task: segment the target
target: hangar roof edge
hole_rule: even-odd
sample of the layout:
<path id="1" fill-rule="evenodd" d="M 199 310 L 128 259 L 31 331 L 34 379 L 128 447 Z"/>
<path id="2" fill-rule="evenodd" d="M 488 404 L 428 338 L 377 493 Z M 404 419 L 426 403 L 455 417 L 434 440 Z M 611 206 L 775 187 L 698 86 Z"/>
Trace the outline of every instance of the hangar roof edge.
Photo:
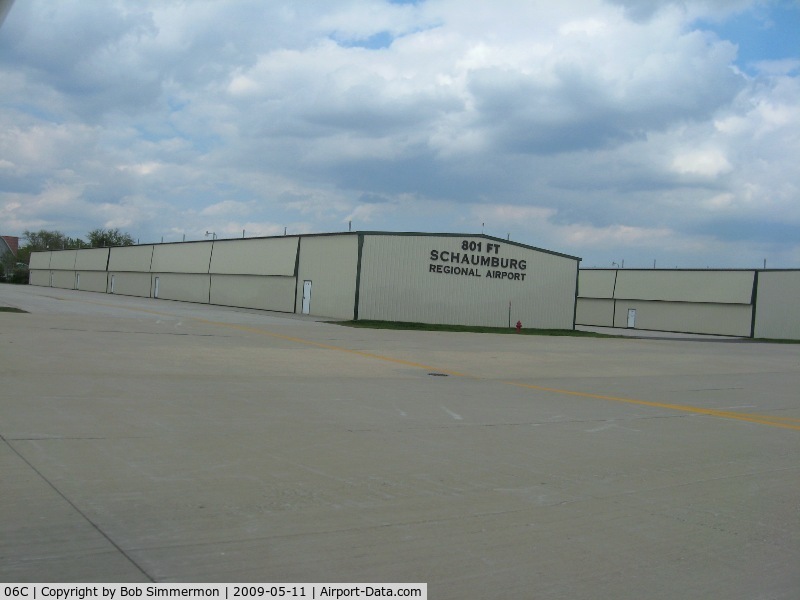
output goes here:
<path id="1" fill-rule="evenodd" d="M 402 236 L 435 237 L 461 237 L 480 238 L 504 243 L 527 249 L 545 253 L 575 260 L 580 262 L 582 258 L 575 256 L 526 244 L 481 233 L 449 233 L 415 232 L 366 231 L 359 231 L 351 233 L 367 235 Z"/>
<path id="2" fill-rule="evenodd" d="M 447 233 L 425 232 L 408 232 L 376 231 L 371 230 L 367 231 L 332 232 L 324 233 L 304 233 L 283 235 L 224 238 L 182 241 L 141 243 L 130 246 L 112 246 L 112 248 L 189 244 L 224 242 L 231 242 L 243 240 L 272 239 L 335 236 L 397 236 L 482 238 L 488 240 L 500 242 L 527 249 L 574 260 L 580 262 L 582 258 L 571 255 L 526 244 L 507 239 L 500 238 L 480 233 Z M 47 252 L 60 252 L 63 250 L 51 250 Z M 69 249 L 65 251 L 78 250 L 76 249 Z M 86 250 L 91 248 L 82 248 Z"/>

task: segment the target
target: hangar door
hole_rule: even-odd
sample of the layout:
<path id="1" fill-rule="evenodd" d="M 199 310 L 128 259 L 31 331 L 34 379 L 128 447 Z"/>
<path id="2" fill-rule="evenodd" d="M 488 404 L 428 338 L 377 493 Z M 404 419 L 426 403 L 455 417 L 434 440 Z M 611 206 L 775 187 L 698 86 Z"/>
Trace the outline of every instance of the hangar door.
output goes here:
<path id="1" fill-rule="evenodd" d="M 310 314 L 310 308 L 312 285 L 312 280 L 304 280 L 303 288 L 302 307 L 302 314 Z"/>

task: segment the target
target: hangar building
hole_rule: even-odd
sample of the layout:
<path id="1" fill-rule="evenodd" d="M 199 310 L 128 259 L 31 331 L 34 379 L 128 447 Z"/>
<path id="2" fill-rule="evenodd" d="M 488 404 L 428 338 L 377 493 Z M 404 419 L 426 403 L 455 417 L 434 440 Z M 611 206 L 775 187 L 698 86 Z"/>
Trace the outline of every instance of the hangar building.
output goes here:
<path id="1" fill-rule="evenodd" d="M 796 302 L 800 295 L 800 270 L 778 269 L 732 269 L 726 270 L 704 269 L 687 270 L 657 269 L 587 269 L 580 270 L 576 325 L 631 328 L 647 330 L 775 339 L 800 339 L 800 311 Z"/>
<path id="2" fill-rule="evenodd" d="M 188 242 L 32 253 L 30 264 L 30 284 L 35 285 L 304 314 L 341 319 L 379 320 L 506 327 L 521 321 L 526 328 L 574 329 L 577 294 L 579 258 L 485 235 L 365 232 L 340 233 Z"/>

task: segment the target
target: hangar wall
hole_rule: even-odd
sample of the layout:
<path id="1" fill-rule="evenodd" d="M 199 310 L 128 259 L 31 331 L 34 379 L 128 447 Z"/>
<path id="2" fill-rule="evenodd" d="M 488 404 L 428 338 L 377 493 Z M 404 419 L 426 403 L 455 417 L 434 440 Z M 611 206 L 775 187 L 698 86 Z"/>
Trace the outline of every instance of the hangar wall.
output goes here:
<path id="1" fill-rule="evenodd" d="M 800 314 L 795 300 L 800 294 L 800 270 L 679 270 L 588 269 L 580 271 L 576 325 L 629 328 L 629 311 L 635 311 L 633 328 L 648 330 L 778 339 L 800 339 Z"/>
<path id="2" fill-rule="evenodd" d="M 114 247 L 110 249 L 109 264 L 109 271 L 113 272 L 117 271 L 122 272 L 150 272 L 151 268 L 154 250 L 154 245 L 144 245 L 140 246 Z"/>
<path id="3" fill-rule="evenodd" d="M 361 280 L 357 318 L 365 319 L 505 327 L 522 320 L 523 327 L 569 329 L 574 328 L 574 310 L 579 259 L 510 242 L 482 236 L 444 235 L 435 236 L 386 234 L 376 233 L 365 237 L 361 258 Z"/>
<path id="4" fill-rule="evenodd" d="M 75 289 L 83 291 L 102 292 L 106 292 L 108 281 L 108 274 L 107 270 L 109 257 L 109 248 L 96 248 L 76 251 L 75 268 Z"/>
<path id="5" fill-rule="evenodd" d="M 755 272 L 751 270 L 686 270 L 588 269 L 580 271 L 576 324 L 609 327 L 629 327 L 648 330 L 748 337 L 752 335 Z"/>
<path id="6" fill-rule="evenodd" d="M 30 285 L 40 286 L 45 287 L 51 287 L 50 270 L 29 270 L 29 281 Z"/>
<path id="7" fill-rule="evenodd" d="M 789 270 L 785 271 L 758 271 L 757 305 L 754 328 L 756 337 L 776 339 L 795 339 L 800 340 L 800 309 L 797 302 L 800 297 L 800 270 Z"/>
<path id="8" fill-rule="evenodd" d="M 628 311 L 632 309 L 636 311 L 635 328 L 647 330 L 747 337 L 751 336 L 752 312 L 752 305 L 716 303 L 701 303 L 629 300 L 617 300 L 614 314 L 614 327 L 627 327 Z"/>
<path id="9" fill-rule="evenodd" d="M 77 250 L 65 250 L 63 251 L 52 251 L 50 262 L 50 286 L 65 289 L 75 289 L 75 265 Z"/>
<path id="10" fill-rule="evenodd" d="M 295 275 L 297 251 L 300 237 L 292 236 L 279 238 L 256 238 L 236 240 L 218 240 L 213 243 L 213 251 L 208 271 L 213 274 L 223 274 L 277 276 L 284 276 L 291 277 Z"/>
<path id="11" fill-rule="evenodd" d="M 199 303 L 209 303 L 210 283 L 210 275 L 193 273 L 174 273 L 152 272 L 152 280 L 151 297 L 159 299 Z"/>
<path id="12" fill-rule="evenodd" d="M 151 297 L 152 278 L 150 272 L 114 272 L 109 274 L 108 293 L 122 295 L 144 297 Z"/>
<path id="13" fill-rule="evenodd" d="M 47 251 L 45 252 L 34 252 L 30 255 L 29 268 L 31 270 L 49 270 L 53 252 Z"/>
<path id="14" fill-rule="evenodd" d="M 154 245 L 116 247 L 110 248 L 109 261 L 108 293 L 142 297 L 150 297 L 152 292 L 152 277 L 150 272 L 154 250 Z"/>
<path id="15" fill-rule="evenodd" d="M 524 327 L 574 329 L 578 264 L 581 259 L 483 235 L 365 232 L 188 242 L 39 253 L 32 254 L 30 281 L 33 285 L 53 286 L 135 296 L 300 313 L 332 318 L 391 320 L 502 326 L 522 320 Z"/>
<path id="16" fill-rule="evenodd" d="M 754 271 L 715 270 L 617 270 L 614 297 L 618 299 L 631 299 L 672 302 L 730 304 L 751 304 L 753 291 Z"/>
<path id="17" fill-rule="evenodd" d="M 50 268 L 50 264 L 52 257 L 52 252 L 35 252 L 30 255 L 29 270 L 29 283 L 32 285 L 43 286 L 47 287 L 51 286 Z"/>
<path id="18" fill-rule="evenodd" d="M 360 235 L 355 233 L 313 236 L 303 236 L 300 241 L 294 312 L 345 319 L 355 319 L 355 303 L 357 283 Z M 309 295 L 304 306 L 304 297 Z"/>
<path id="19" fill-rule="evenodd" d="M 219 240 L 214 242 L 209 265 L 210 287 L 208 300 L 211 304 L 287 312 L 293 312 L 295 301 L 295 274 L 300 237 L 293 236 L 280 238 L 259 238 L 236 240 Z"/>
<path id="20" fill-rule="evenodd" d="M 800 339 L 800 313 L 795 304 L 800 292 L 800 270 L 694 270 L 578 269 L 578 258 L 482 235 L 363 232 L 223 240 L 31 253 L 29 282 L 34 285 L 308 314 L 322 317 L 506 326 L 520 319 L 525 327 L 571 329 L 575 324 L 608 327 L 627 327 L 631 311 L 635 311 L 632 326 L 641 329 L 779 339 Z"/>
<path id="21" fill-rule="evenodd" d="M 614 327 L 615 313 L 615 301 L 611 299 L 578 297 L 576 311 L 576 325 L 586 325 L 604 327 Z M 583 276 L 581 271 L 581 278 Z"/>
<path id="22" fill-rule="evenodd" d="M 284 312 L 294 312 L 295 298 L 295 277 L 279 277 L 244 275 L 224 275 L 216 274 L 211 276 L 210 285 L 210 303 L 216 305 Z"/>

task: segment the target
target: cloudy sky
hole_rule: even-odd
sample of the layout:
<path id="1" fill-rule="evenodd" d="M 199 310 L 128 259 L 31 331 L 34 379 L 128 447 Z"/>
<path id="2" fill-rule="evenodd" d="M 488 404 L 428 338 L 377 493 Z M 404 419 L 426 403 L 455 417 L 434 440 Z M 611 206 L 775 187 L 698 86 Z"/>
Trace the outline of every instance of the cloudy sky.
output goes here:
<path id="1" fill-rule="evenodd" d="M 21 236 L 24 230 L 56 229 L 76 238 L 97 227 L 119 228 L 144 242 L 205 239 L 207 230 L 222 238 L 340 231 L 367 230 L 482 233 L 583 257 L 583 266 L 668 267 L 800 267 L 800 2 L 796 0 L 417 0 L 17 0 L 0 29 L 0 234 Z"/>

